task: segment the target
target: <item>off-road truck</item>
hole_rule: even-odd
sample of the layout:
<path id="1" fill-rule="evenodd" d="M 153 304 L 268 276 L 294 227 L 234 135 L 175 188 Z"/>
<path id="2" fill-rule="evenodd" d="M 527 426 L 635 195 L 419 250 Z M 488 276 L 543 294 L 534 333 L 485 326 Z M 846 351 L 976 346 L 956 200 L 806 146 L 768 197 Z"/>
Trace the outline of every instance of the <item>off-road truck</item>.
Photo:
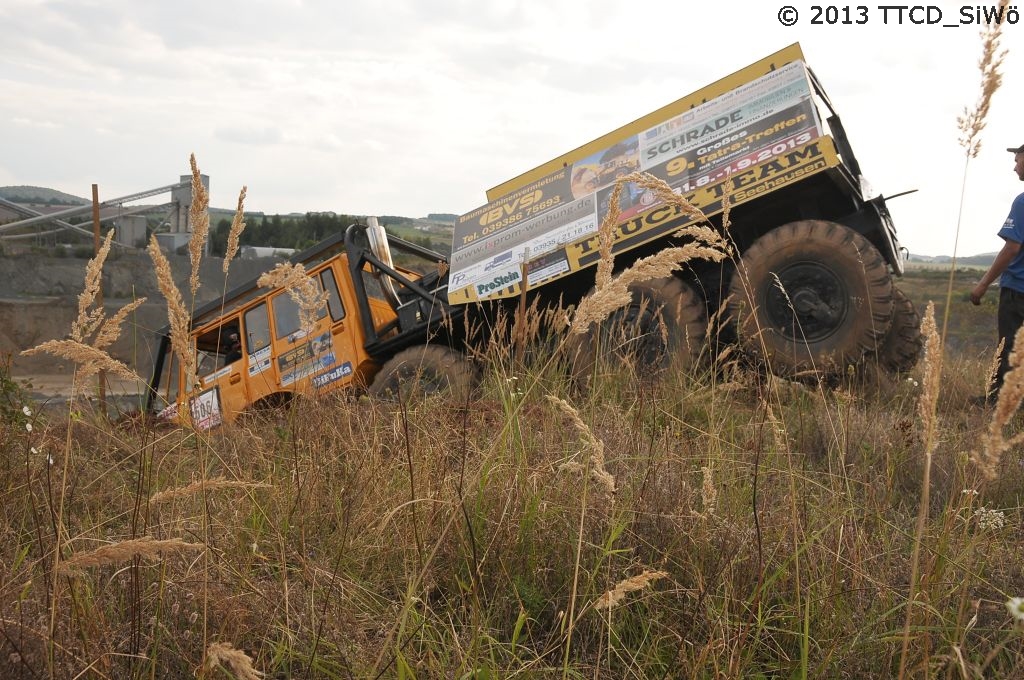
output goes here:
<path id="1" fill-rule="evenodd" d="M 612 253 L 617 271 L 681 241 L 680 228 L 704 221 L 728 237 L 733 256 L 721 262 L 690 260 L 670 277 L 633 286 L 631 301 L 575 342 L 574 371 L 586 374 L 603 357 L 631 359 L 647 371 L 668 365 L 679 366 L 717 352 L 719 342 L 737 342 L 745 354 L 777 374 L 830 373 L 870 361 L 893 373 L 912 368 L 921 350 L 919 318 L 911 302 L 891 281 L 903 273 L 901 249 L 883 196 L 871 195 L 835 108 L 794 44 L 639 119 L 489 190 L 487 203 L 456 219 L 451 259 L 387 235 L 373 217 L 297 256 L 329 301 L 312 328 L 300 328 L 297 305 L 286 291 L 260 289 L 254 281 L 195 313 L 189 333 L 199 366 L 197 385 L 188 385 L 165 328 L 151 386 L 151 408 L 173 416 L 187 406 L 195 424 L 213 426 L 254 404 L 279 401 L 296 392 L 320 392 L 353 385 L 381 395 L 411 388 L 465 390 L 475 378 L 465 350 L 508 339 L 488 333 L 500 309 L 512 310 L 522 296 L 541 305 L 574 305 L 593 288 L 599 252 L 598 228 L 610 207 L 614 185 L 638 170 L 660 179 L 704 214 L 701 218 L 631 181 L 621 185 Z M 241 358 L 225 363 L 227 338 L 237 332 L 242 339 Z M 398 266 L 394 254 L 422 259 L 424 267 Z"/>

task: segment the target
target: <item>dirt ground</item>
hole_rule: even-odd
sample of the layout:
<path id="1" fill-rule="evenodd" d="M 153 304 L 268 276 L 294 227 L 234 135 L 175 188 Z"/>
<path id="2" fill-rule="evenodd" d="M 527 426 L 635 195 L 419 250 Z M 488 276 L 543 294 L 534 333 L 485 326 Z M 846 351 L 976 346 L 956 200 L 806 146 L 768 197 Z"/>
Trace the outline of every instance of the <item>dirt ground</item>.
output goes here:
<path id="1" fill-rule="evenodd" d="M 38 401 L 66 400 L 71 394 L 74 367 L 70 362 L 42 353 L 26 357 L 21 352 L 51 339 L 65 338 L 78 314 L 78 297 L 83 290 L 87 260 L 36 254 L 28 250 L 13 252 L 6 248 L 0 259 L 0 361 L 10 361 L 10 375 L 17 381 L 30 383 L 29 392 Z M 167 322 L 165 301 L 157 288 L 151 262 L 145 252 L 111 253 L 103 269 L 104 308 L 107 318 L 132 299 L 145 296 L 148 300 L 130 316 L 109 353 L 135 371 L 146 381 L 150 378 L 157 333 Z M 200 267 L 200 285 L 195 302 L 197 306 L 220 296 L 225 287 L 221 258 L 207 258 Z M 253 260 L 232 261 L 226 284 L 228 290 L 254 278 L 276 265 L 281 260 L 264 258 Z M 190 300 L 187 284 L 191 264 L 186 256 L 169 256 L 174 277 L 188 304 Z M 144 385 L 109 377 L 107 393 L 113 395 L 135 395 L 144 392 Z M 79 387 L 79 394 L 97 394 L 98 387 L 95 376 Z"/>

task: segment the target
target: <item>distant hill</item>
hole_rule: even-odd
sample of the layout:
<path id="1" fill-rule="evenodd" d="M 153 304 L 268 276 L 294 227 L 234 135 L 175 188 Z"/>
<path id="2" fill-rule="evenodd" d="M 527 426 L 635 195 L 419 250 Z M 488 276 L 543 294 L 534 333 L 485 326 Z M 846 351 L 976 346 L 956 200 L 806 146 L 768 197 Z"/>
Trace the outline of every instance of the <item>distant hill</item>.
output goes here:
<path id="1" fill-rule="evenodd" d="M 90 204 L 90 200 L 46 187 L 30 186 L 0 186 L 0 197 L 9 201 L 22 204 L 79 206 Z M 435 223 L 443 225 L 451 225 L 456 219 L 458 215 L 447 213 L 430 213 L 425 219 L 400 216 L 381 216 L 385 223 L 415 225 L 422 227 L 426 223 Z M 221 219 L 232 219 L 235 213 L 235 208 L 219 208 L 210 206 L 209 210 L 211 223 L 215 225 Z M 284 218 L 296 218 L 305 216 L 306 212 L 294 212 L 279 215 Z M 246 217 L 269 215 L 275 214 L 262 211 L 246 211 Z"/>
<path id="2" fill-rule="evenodd" d="M 0 190 L 0 198 L 19 203 L 74 206 L 89 204 L 89 200 L 53 189 L 35 186 L 2 186 Z M 390 229 L 402 236 L 408 238 L 418 232 L 434 232 L 435 236 L 447 237 L 451 232 L 442 228 L 439 232 L 434 226 L 449 226 L 455 222 L 457 215 L 449 213 L 429 213 L 425 219 L 400 216 L 381 216 Z M 957 257 L 957 263 L 964 266 L 987 267 L 995 259 L 995 252 Z M 909 262 L 921 264 L 933 264 L 947 267 L 953 259 L 949 256 L 929 256 L 909 254 Z M 217 208 L 211 207 L 209 211 L 212 225 L 216 225 L 221 219 L 232 219 L 235 209 Z M 262 217 L 264 212 L 246 212 L 247 218 Z M 300 217 L 306 213 L 292 213 L 281 217 Z M 400 228 L 405 227 L 408 231 Z"/>
<path id="3" fill-rule="evenodd" d="M 968 256 L 957 256 L 957 264 L 965 266 L 982 266 L 987 267 L 993 262 L 997 254 L 996 252 L 992 252 Z M 917 255 L 910 253 L 908 260 L 909 262 L 925 264 L 934 264 L 946 266 L 952 263 L 952 256 L 931 256 Z"/>
<path id="4" fill-rule="evenodd" d="M 75 206 L 89 204 L 89 200 L 49 188 L 33 186 L 6 186 L 0 188 L 0 197 L 15 203 L 32 204 L 61 205 Z"/>

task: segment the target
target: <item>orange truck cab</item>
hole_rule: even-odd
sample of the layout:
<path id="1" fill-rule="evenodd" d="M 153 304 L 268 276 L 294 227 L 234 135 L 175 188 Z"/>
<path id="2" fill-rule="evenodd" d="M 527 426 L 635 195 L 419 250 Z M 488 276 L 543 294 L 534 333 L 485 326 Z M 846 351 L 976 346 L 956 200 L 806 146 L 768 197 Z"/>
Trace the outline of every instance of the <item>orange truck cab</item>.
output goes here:
<path id="1" fill-rule="evenodd" d="M 189 331 L 189 344 L 196 361 L 195 385 L 188 385 L 184 369 L 172 349 L 170 326 L 161 329 L 150 387 L 148 411 L 164 419 L 182 422 L 186 413 L 197 429 L 208 429 L 230 421 L 246 408 L 283 402 L 296 393 L 321 393 L 348 386 L 368 386 L 384 362 L 400 348 L 442 333 L 451 314 L 445 302 L 446 283 L 441 274 L 447 259 L 442 255 L 400 239 L 388 237 L 373 217 L 364 225 L 356 225 L 291 258 L 291 262 L 301 264 L 327 298 L 311 328 L 301 328 L 299 306 L 286 289 L 262 289 L 252 280 L 194 311 Z M 434 269 L 425 274 L 392 263 L 392 248 L 405 258 L 415 259 L 422 269 Z"/>

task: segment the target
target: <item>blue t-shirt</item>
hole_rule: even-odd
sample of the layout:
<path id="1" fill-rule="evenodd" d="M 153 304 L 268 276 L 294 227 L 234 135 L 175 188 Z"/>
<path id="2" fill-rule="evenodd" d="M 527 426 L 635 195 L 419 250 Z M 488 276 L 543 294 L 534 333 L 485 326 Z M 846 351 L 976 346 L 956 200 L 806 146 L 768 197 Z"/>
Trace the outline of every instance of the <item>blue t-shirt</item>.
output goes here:
<path id="1" fill-rule="evenodd" d="M 1024 244 L 1024 192 L 1013 201 L 1010 212 L 998 234 L 1004 240 Z M 1024 292 L 1024 248 L 1020 253 L 1013 259 L 1000 278 L 1000 287 L 1006 287 L 1019 292 Z"/>

